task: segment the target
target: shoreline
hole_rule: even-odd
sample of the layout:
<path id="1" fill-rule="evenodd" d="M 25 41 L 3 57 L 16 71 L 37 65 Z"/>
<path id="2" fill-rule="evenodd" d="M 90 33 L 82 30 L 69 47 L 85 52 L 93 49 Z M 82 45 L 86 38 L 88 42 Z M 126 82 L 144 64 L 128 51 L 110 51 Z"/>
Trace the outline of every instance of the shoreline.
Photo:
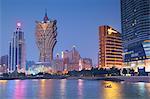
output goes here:
<path id="1" fill-rule="evenodd" d="M 66 79 L 77 79 L 90 80 L 100 80 L 109 81 L 122 82 L 120 81 L 129 82 L 150 82 L 150 76 L 109 76 L 105 77 L 70 77 Z"/>
<path id="2" fill-rule="evenodd" d="M 71 77 L 63 76 L 51 76 L 47 77 L 8 77 L 10 78 L 4 77 L 0 78 L 0 80 L 26 80 L 30 79 L 28 80 L 33 79 L 60 79 L 75 80 L 81 79 L 84 80 L 95 80 L 110 81 L 114 81 L 118 82 L 122 81 L 127 82 L 150 82 L 150 76 L 114 76 L 100 77 L 75 77 L 69 76 Z"/>

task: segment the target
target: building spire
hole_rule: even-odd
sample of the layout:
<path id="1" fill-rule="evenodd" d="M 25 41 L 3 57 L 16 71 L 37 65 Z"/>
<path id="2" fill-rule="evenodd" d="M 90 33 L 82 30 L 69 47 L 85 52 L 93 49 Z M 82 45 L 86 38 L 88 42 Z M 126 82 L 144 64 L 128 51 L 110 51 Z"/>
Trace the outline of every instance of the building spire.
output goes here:
<path id="1" fill-rule="evenodd" d="M 45 9 L 45 16 L 47 16 L 47 9 Z"/>
<path id="2" fill-rule="evenodd" d="M 16 25 L 17 30 L 21 30 L 21 22 L 17 22 Z"/>
<path id="3" fill-rule="evenodd" d="M 47 14 L 47 9 L 45 9 L 45 11 L 44 22 L 47 23 L 45 22 L 49 20 Z"/>

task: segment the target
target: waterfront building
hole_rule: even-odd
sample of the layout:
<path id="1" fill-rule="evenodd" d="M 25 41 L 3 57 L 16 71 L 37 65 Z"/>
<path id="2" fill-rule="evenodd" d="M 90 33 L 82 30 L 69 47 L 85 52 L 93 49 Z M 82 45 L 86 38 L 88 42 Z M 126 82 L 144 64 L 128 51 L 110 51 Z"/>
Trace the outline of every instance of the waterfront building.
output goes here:
<path id="1" fill-rule="evenodd" d="M 21 71 L 25 69 L 25 44 L 24 33 L 21 28 L 21 23 L 17 23 L 17 28 L 15 32 L 13 34 L 12 40 L 9 45 L 9 56 L 8 61 L 9 59 L 8 64 L 9 62 L 8 71 L 10 72 L 17 71 Z"/>
<path id="2" fill-rule="evenodd" d="M 35 62 L 33 61 L 26 61 L 26 70 L 27 70 L 33 66 L 34 64 L 35 66 Z"/>
<path id="3" fill-rule="evenodd" d="M 27 74 L 38 74 L 39 72 L 48 73 L 52 73 L 50 74 L 57 73 L 67 73 L 68 71 L 72 71 L 74 70 L 79 71 L 83 69 L 88 70 L 90 70 L 92 67 L 92 59 L 88 58 L 81 58 L 79 53 L 76 49 L 74 45 L 72 49 L 73 50 L 68 51 L 70 50 L 66 50 L 62 52 L 63 53 L 59 55 L 58 52 L 55 58 L 50 62 L 37 62 L 28 68 Z"/>
<path id="4" fill-rule="evenodd" d="M 79 71 L 84 70 L 82 69 L 86 70 L 90 70 L 92 67 L 92 59 L 88 58 L 81 58 L 79 61 Z"/>
<path id="5" fill-rule="evenodd" d="M 53 64 L 53 71 L 55 72 L 59 72 L 57 71 L 61 72 L 65 69 L 64 68 L 63 60 L 57 52 L 56 58 L 53 60 L 52 66 Z"/>
<path id="6" fill-rule="evenodd" d="M 1 56 L 0 59 L 0 75 L 2 73 L 6 73 L 7 72 L 8 64 L 8 55 L 3 55 L 5 56 Z"/>
<path id="7" fill-rule="evenodd" d="M 0 64 L 2 65 L 6 64 L 4 65 L 8 66 L 8 55 L 3 55 L 5 56 L 1 56 L 0 59 Z"/>
<path id="8" fill-rule="evenodd" d="M 56 20 L 49 20 L 48 15 L 47 17 L 47 13 L 46 12 L 43 20 L 44 21 L 36 21 L 36 30 L 35 35 L 36 39 L 36 43 L 38 47 L 40 53 L 39 62 L 51 62 L 53 59 L 53 53 L 54 47 L 57 41 L 56 39 L 57 33 L 56 29 L 57 31 L 56 22 L 57 24 Z"/>
<path id="9" fill-rule="evenodd" d="M 133 68 L 137 71 L 138 70 L 137 68 L 145 67 L 146 71 L 150 71 L 150 34 L 150 0 L 121 0 L 121 17 L 122 33 L 123 41 L 124 59 L 124 65 L 127 67 Z"/>
<path id="10" fill-rule="evenodd" d="M 81 57 L 80 56 L 79 52 L 77 51 L 75 46 L 74 45 L 71 51 L 69 51 L 67 50 L 62 52 L 62 56 L 64 67 L 64 69 L 68 70 L 66 71 L 79 70 L 79 61 Z"/>
<path id="11" fill-rule="evenodd" d="M 123 54 L 122 43 L 121 34 L 116 30 L 109 26 L 105 25 L 104 26 L 100 26 L 99 29 L 99 61 L 98 59 L 99 63 L 98 61 L 99 65 L 99 68 L 112 68 L 110 67 L 122 68 L 123 63 L 123 59 L 122 52 Z"/>
<path id="12" fill-rule="evenodd" d="M 26 73 L 29 74 L 33 74 L 34 75 L 40 73 L 53 73 L 53 69 L 51 68 L 51 64 L 49 63 L 45 63 L 47 62 L 40 64 L 42 63 L 38 62 L 36 63 L 30 67 L 28 69 Z"/>

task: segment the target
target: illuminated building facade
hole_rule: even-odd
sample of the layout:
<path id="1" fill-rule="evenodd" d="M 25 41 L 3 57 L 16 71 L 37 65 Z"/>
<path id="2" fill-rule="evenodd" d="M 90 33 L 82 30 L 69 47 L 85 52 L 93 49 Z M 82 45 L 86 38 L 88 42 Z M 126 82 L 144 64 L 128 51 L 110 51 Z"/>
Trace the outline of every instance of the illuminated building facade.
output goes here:
<path id="1" fill-rule="evenodd" d="M 44 21 L 38 22 L 40 21 L 36 21 L 36 30 L 35 34 L 36 38 L 36 43 L 40 52 L 40 56 L 39 61 L 42 62 L 48 62 L 52 61 L 53 57 L 53 53 L 54 47 L 57 41 L 56 38 L 57 34 L 56 30 L 57 30 L 56 24 L 56 20 L 49 20 L 46 12 L 43 20 Z"/>
<path id="2" fill-rule="evenodd" d="M 5 56 L 1 56 L 0 59 L 0 75 L 2 73 L 6 73 L 7 72 L 8 64 L 8 55 L 3 55 Z"/>
<path id="3" fill-rule="evenodd" d="M 111 27 L 109 26 L 100 26 L 99 29 L 99 67 L 102 68 L 109 68 L 114 67 L 121 68 L 123 64 L 123 59 L 122 52 L 123 54 L 122 43 L 121 34 L 117 31 Z"/>
<path id="4" fill-rule="evenodd" d="M 50 62 L 38 62 L 29 67 L 28 72 L 28 74 L 38 74 L 39 72 L 50 73 L 67 73 L 68 71 L 72 71 L 74 70 L 79 71 L 83 69 L 88 70 L 90 70 L 92 67 L 92 59 L 88 58 L 81 58 L 79 53 L 76 49 L 74 45 L 71 51 L 67 50 L 63 51 L 61 55 L 63 56 L 61 58 L 60 56 L 57 52 L 56 58 L 55 58 Z"/>
<path id="5" fill-rule="evenodd" d="M 59 71 L 63 71 L 64 69 L 63 59 L 60 57 L 58 53 L 57 52 L 56 59 L 53 60 L 53 71 L 58 72 Z"/>
<path id="6" fill-rule="evenodd" d="M 67 50 L 62 52 L 62 57 L 64 66 L 64 70 L 65 69 L 69 71 L 75 70 L 79 70 L 79 62 L 80 58 L 81 58 L 79 53 L 76 49 L 74 45 L 71 51 L 69 51 Z"/>
<path id="7" fill-rule="evenodd" d="M 125 66 L 134 68 L 137 70 L 138 67 L 142 67 L 144 66 L 146 67 L 146 71 L 150 71 L 150 55 L 148 54 L 150 50 L 149 47 L 145 47 L 150 45 L 149 39 L 150 41 L 150 0 L 121 0 L 121 20 L 122 30 L 123 44 L 124 56 L 124 60 Z M 148 65 L 146 65 L 147 63 Z M 149 65 L 149 67 L 147 66 Z"/>
<path id="8" fill-rule="evenodd" d="M 0 59 L 0 65 L 4 65 L 4 63 L 7 67 L 8 65 L 8 55 L 3 55 L 5 56 L 1 56 Z"/>
<path id="9" fill-rule="evenodd" d="M 35 62 L 33 61 L 27 61 L 26 59 L 26 70 L 27 70 L 34 65 L 35 65 Z"/>
<path id="10" fill-rule="evenodd" d="M 92 67 L 92 59 L 88 58 L 81 58 L 79 61 L 79 71 L 84 70 L 82 69 L 86 70 L 90 70 Z"/>
<path id="11" fill-rule="evenodd" d="M 24 70 L 25 68 L 25 44 L 24 33 L 21 28 L 21 23 L 17 23 L 17 28 L 16 30 L 13 34 L 12 40 L 9 45 L 9 56 L 8 60 L 9 66 L 8 68 L 9 72 Z"/>

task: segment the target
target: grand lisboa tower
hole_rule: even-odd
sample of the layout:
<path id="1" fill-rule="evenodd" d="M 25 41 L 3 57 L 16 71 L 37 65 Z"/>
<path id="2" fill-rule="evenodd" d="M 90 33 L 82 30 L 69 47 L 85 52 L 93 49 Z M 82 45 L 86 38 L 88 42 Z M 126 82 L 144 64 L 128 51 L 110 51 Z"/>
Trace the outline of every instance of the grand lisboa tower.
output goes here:
<path id="1" fill-rule="evenodd" d="M 39 61 L 42 62 L 51 62 L 52 59 L 53 61 L 53 53 L 54 47 L 57 41 L 56 39 L 57 33 L 56 29 L 57 31 L 56 22 L 58 21 L 54 20 L 49 20 L 48 15 L 47 17 L 47 13 L 46 12 L 43 20 L 44 21 L 36 21 L 36 30 L 35 34 L 36 38 L 36 43 L 40 52 L 40 54 Z"/>

